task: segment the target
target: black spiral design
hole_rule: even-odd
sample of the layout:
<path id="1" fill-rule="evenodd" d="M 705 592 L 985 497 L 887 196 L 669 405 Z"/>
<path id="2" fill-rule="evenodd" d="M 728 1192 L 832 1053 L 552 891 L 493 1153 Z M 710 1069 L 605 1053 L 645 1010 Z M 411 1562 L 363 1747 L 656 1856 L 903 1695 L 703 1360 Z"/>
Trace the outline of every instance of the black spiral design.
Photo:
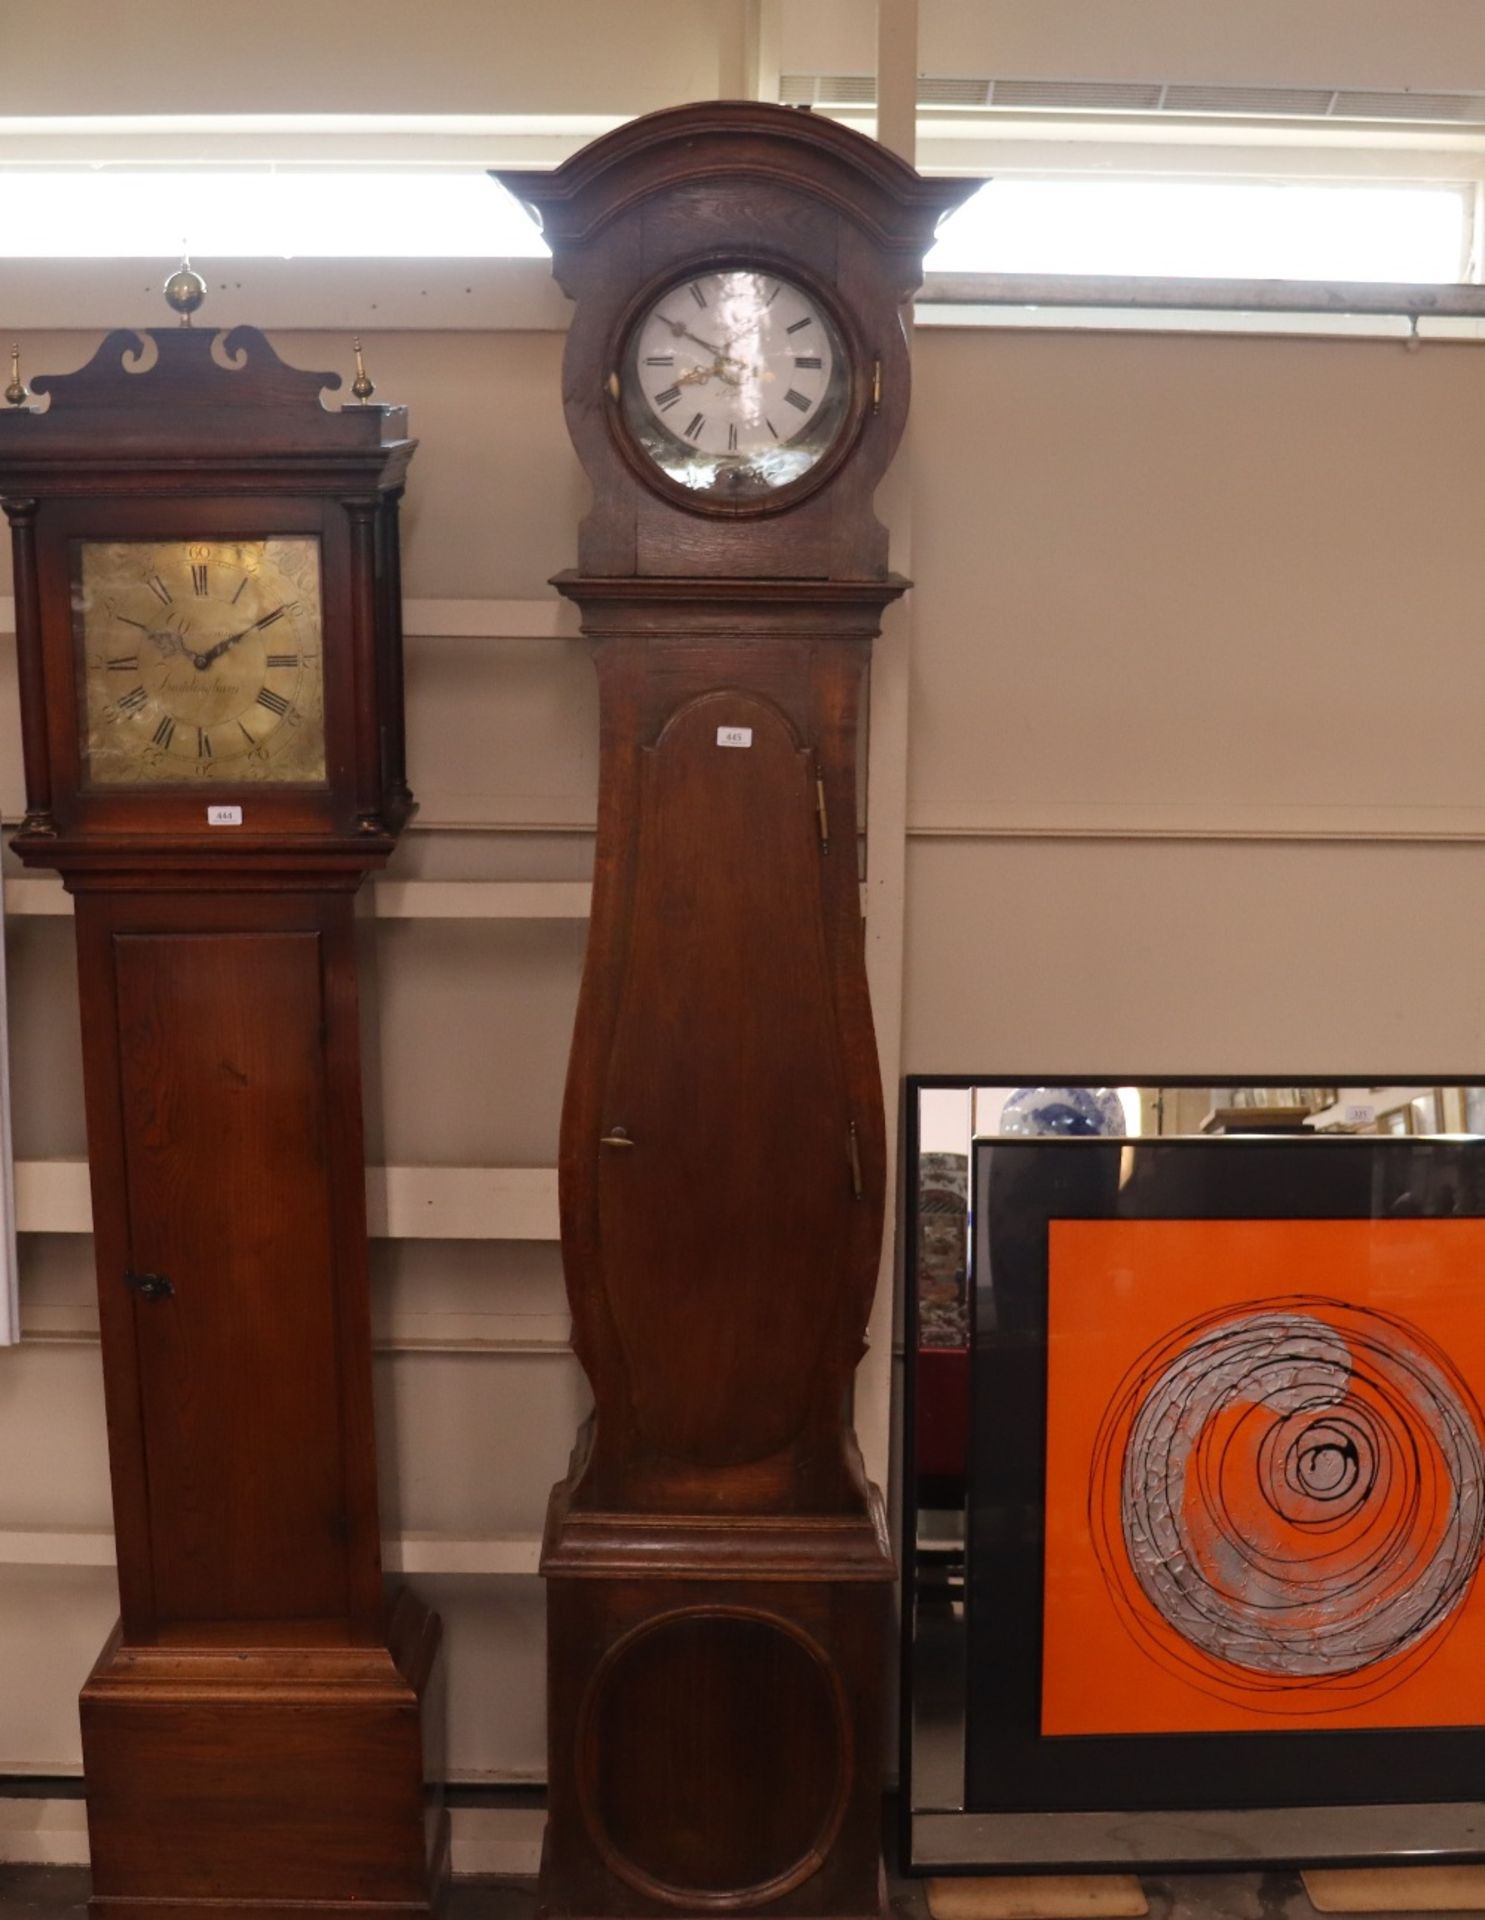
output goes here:
<path id="1" fill-rule="evenodd" d="M 1102 1573 L 1126 1622 L 1151 1652 L 1209 1689 L 1283 1711 L 1275 1695 L 1325 1682 L 1346 1706 L 1389 1689 L 1414 1668 L 1403 1656 L 1428 1648 L 1468 1594 L 1485 1542 L 1485 1423 L 1471 1393 L 1441 1351 L 1416 1328 L 1391 1315 L 1316 1296 L 1286 1296 L 1194 1319 L 1147 1351 L 1125 1377 L 1099 1428 L 1090 1493 L 1090 1528 Z"/>

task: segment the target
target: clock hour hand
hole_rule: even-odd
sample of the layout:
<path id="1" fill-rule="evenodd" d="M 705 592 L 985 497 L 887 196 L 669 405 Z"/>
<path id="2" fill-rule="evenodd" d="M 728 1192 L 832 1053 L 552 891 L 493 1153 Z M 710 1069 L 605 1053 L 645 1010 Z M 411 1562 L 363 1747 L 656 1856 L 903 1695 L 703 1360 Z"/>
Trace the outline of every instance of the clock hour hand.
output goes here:
<path id="1" fill-rule="evenodd" d="M 700 384 L 714 377 L 726 377 L 723 370 L 722 362 L 718 359 L 708 366 L 697 365 L 683 370 L 675 376 L 675 385 Z"/>
<path id="2" fill-rule="evenodd" d="M 736 372 L 729 369 L 719 357 L 711 366 L 690 368 L 676 375 L 675 385 L 698 384 L 714 378 L 734 387 L 740 386 L 744 370 L 739 363 L 733 362 Z"/>

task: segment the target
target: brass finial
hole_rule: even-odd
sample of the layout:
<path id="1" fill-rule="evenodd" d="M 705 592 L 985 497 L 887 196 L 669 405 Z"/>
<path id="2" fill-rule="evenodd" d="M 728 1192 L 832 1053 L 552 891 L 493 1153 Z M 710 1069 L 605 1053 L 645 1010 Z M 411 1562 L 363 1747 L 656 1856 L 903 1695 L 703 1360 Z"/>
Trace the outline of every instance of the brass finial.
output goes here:
<path id="1" fill-rule="evenodd" d="M 351 389 L 352 393 L 359 404 L 364 405 L 368 403 L 375 391 L 374 385 L 366 371 L 360 337 L 354 337 L 353 344 L 356 370 Z"/>
<path id="2" fill-rule="evenodd" d="M 205 280 L 191 267 L 188 255 L 183 255 L 180 264 L 164 283 L 163 292 L 167 304 L 181 316 L 181 326 L 192 325 L 191 315 L 203 304 L 207 292 Z"/>
<path id="3" fill-rule="evenodd" d="M 11 407 L 19 408 L 26 405 L 30 397 L 20 371 L 20 351 L 18 343 L 13 343 L 11 351 L 11 377 L 9 383 L 4 390 L 4 398 Z"/>

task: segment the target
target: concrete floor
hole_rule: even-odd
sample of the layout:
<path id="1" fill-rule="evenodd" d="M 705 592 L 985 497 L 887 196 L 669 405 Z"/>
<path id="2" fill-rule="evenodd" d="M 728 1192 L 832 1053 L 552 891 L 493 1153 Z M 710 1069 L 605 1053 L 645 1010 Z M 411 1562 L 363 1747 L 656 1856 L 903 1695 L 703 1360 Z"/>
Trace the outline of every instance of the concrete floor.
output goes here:
<path id="1" fill-rule="evenodd" d="M 1151 1878 L 1144 1881 L 1152 1920 L 1317 1920 L 1296 1874 L 1272 1873 L 1242 1875 L 1220 1874 Z M 0 1920 L 84 1920 L 90 1880 L 86 1868 L 0 1865 Z M 534 1881 L 456 1880 L 447 1911 L 447 1920 L 533 1920 L 535 1901 Z M 890 1891 L 894 1920 L 925 1920 L 924 1882 L 893 1880 Z"/>

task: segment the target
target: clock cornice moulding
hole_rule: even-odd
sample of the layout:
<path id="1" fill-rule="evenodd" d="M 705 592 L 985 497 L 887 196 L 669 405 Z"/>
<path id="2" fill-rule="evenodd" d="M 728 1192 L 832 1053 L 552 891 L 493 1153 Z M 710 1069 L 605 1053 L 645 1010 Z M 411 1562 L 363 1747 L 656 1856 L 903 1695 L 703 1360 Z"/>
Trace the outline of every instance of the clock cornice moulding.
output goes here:
<path id="1" fill-rule="evenodd" d="M 79 473 L 139 471 L 189 458 L 193 472 L 237 471 L 257 478 L 260 458 L 270 458 L 275 468 L 304 468 L 304 485 L 314 486 L 323 471 L 340 471 L 349 484 L 374 484 L 390 468 L 400 475 L 416 444 L 407 437 L 407 412 L 402 406 L 352 405 L 328 409 L 320 396 L 343 385 L 339 372 L 300 370 L 285 363 L 259 329 L 244 325 L 225 330 L 190 327 L 112 330 L 84 366 L 68 373 L 38 374 L 30 389 L 49 403 L 0 410 L 0 442 L 43 475 L 53 462 Z M 213 451 L 213 436 L 219 436 L 222 452 Z"/>
<path id="2" fill-rule="evenodd" d="M 559 283 L 563 284 L 564 255 L 593 241 L 623 212 L 679 178 L 698 185 L 721 178 L 776 181 L 808 192 L 851 221 L 885 252 L 902 257 L 901 297 L 906 298 L 921 281 L 921 258 L 946 210 L 979 188 L 980 180 L 927 179 L 886 147 L 845 125 L 805 109 L 760 102 L 723 100 L 670 107 L 629 121 L 549 171 L 500 169 L 494 176 L 535 213 L 554 252 Z"/>

